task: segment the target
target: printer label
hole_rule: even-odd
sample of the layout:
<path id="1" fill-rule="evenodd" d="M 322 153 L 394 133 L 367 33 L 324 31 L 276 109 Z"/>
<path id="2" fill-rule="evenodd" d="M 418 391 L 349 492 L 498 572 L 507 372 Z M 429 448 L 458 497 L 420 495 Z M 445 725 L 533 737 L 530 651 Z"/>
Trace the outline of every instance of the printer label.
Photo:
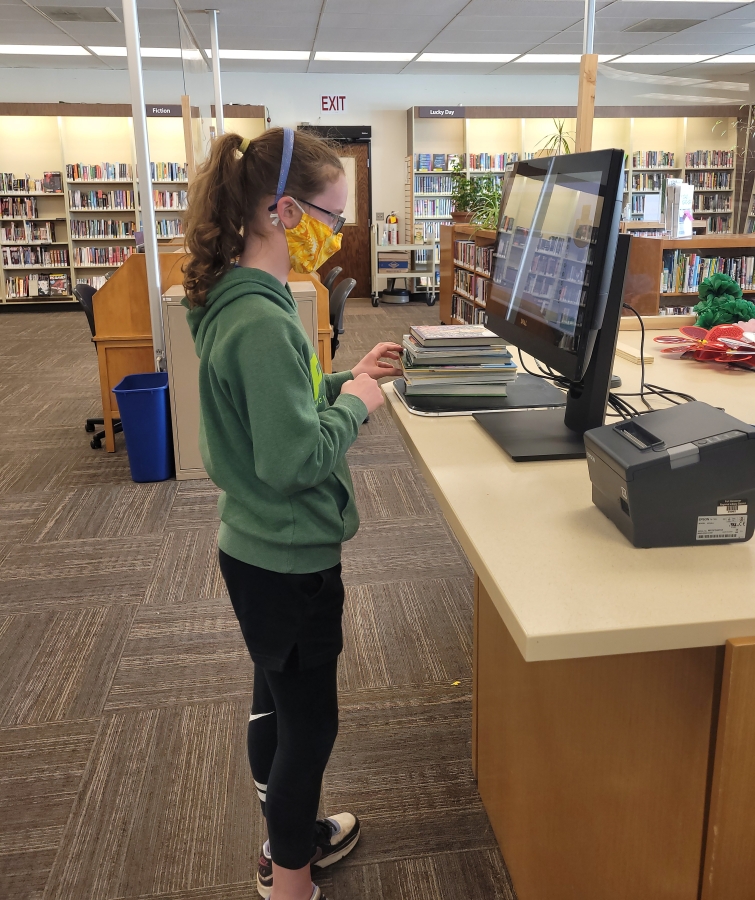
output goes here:
<path id="1" fill-rule="evenodd" d="M 747 500 L 722 500 L 718 502 L 717 511 L 717 516 L 739 514 L 747 514 L 748 504 Z"/>
<path id="2" fill-rule="evenodd" d="M 728 540 L 745 540 L 747 525 L 747 515 L 719 515 L 715 516 L 698 516 L 696 540 L 701 541 Z"/>

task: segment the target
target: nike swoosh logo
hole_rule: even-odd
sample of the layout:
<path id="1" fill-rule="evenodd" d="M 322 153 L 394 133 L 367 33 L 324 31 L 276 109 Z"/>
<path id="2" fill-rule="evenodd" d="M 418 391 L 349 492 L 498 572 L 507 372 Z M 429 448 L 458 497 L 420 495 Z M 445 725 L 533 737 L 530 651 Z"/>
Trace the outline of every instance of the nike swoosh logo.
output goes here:
<path id="1" fill-rule="evenodd" d="M 265 716 L 272 715 L 274 711 L 272 712 L 257 714 L 250 714 L 249 720 L 250 722 Z"/>

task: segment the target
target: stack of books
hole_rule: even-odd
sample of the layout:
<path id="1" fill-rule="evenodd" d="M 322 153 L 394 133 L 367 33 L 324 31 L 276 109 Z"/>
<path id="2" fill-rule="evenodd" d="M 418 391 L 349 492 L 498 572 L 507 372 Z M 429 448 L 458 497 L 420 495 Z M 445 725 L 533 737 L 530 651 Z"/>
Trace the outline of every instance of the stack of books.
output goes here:
<path id="1" fill-rule="evenodd" d="M 506 384 L 515 380 L 517 367 L 502 339 L 481 325 L 460 326 L 411 326 L 409 335 L 404 335 L 402 363 L 407 396 L 506 397 Z"/>

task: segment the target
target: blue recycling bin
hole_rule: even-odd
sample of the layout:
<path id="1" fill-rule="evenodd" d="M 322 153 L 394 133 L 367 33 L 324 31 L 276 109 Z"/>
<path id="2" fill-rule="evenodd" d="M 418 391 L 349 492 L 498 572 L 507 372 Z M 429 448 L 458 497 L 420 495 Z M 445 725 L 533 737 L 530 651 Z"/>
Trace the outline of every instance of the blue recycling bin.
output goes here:
<path id="1" fill-rule="evenodd" d="M 153 482 L 166 480 L 174 474 L 172 435 L 168 389 L 168 374 L 160 372 L 127 375 L 112 391 L 116 396 L 125 439 L 132 479 L 136 482 Z"/>

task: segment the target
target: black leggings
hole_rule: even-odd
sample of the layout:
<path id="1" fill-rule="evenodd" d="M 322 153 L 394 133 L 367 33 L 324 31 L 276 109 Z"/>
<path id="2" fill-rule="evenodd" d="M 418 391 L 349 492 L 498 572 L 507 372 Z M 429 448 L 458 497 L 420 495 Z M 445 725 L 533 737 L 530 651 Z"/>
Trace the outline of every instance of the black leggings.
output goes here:
<path id="1" fill-rule="evenodd" d="M 288 869 L 298 869 L 308 864 L 314 853 L 315 826 L 323 776 L 338 730 L 337 658 L 324 664 L 301 672 L 293 663 L 283 671 L 272 671 L 255 664 L 253 698 L 248 733 L 248 752 L 252 773 L 267 821 L 271 853 L 274 863 Z"/>
<path id="2" fill-rule="evenodd" d="M 220 565 L 247 647 L 254 663 L 254 692 L 248 732 L 248 751 L 251 768 L 267 821 L 273 862 L 287 869 L 297 869 L 307 865 L 314 853 L 315 825 L 323 775 L 338 731 L 337 658 L 343 646 L 341 625 L 344 596 L 340 565 L 316 573 L 294 574 L 276 573 L 239 561 L 220 550 Z"/>

